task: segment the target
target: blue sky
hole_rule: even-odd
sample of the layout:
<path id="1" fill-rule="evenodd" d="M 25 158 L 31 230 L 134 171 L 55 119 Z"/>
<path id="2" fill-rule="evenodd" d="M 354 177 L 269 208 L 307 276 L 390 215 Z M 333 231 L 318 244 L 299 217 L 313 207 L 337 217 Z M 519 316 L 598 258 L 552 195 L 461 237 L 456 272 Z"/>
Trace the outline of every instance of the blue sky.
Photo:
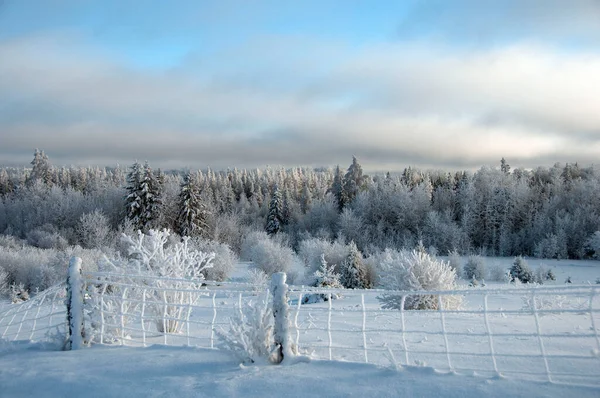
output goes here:
<path id="1" fill-rule="evenodd" d="M 237 167 L 346 165 L 355 154 L 368 170 L 400 170 L 408 165 L 449 169 L 476 168 L 485 164 L 496 165 L 503 156 L 514 166 L 530 167 L 563 162 L 594 163 L 600 150 L 600 103 L 596 95 L 600 87 L 600 0 L 414 1 L 171 1 L 3 0 L 0 11 L 0 164 L 26 165 L 35 147 L 46 150 L 54 164 L 129 164 L 135 159 L 147 159 L 156 167 Z"/>

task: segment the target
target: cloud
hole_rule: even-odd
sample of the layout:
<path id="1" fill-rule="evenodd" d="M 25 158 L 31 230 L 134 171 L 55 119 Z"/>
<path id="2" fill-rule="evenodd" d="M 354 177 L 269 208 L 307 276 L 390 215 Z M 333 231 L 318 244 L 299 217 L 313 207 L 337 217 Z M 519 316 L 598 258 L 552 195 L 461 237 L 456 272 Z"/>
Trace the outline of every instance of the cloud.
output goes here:
<path id="1" fill-rule="evenodd" d="M 550 46 L 521 44 L 489 49 L 456 49 L 419 41 L 381 44 L 356 50 L 339 43 L 308 37 L 261 37 L 249 42 L 243 50 L 230 49 L 208 59 L 191 54 L 182 64 L 170 69 L 150 70 L 131 68 L 116 55 L 100 51 L 75 34 L 45 35 L 0 41 L 0 158 L 9 163 L 26 164 L 34 147 L 44 148 L 55 164 L 100 164 L 129 163 L 136 159 L 150 160 L 154 167 L 244 167 L 348 164 L 354 153 L 368 170 L 399 170 L 408 165 L 442 168 L 475 168 L 485 164 L 495 164 L 504 156 L 515 167 L 570 161 L 593 163 L 600 147 L 600 104 L 596 97 L 600 89 L 600 54 L 584 50 L 567 54 Z"/>

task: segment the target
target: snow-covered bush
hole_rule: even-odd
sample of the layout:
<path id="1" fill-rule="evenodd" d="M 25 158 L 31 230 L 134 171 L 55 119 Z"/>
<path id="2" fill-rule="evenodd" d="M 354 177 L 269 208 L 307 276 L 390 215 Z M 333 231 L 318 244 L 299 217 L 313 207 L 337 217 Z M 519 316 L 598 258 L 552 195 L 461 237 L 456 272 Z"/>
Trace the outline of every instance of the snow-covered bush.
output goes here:
<path id="1" fill-rule="evenodd" d="M 122 239 L 128 247 L 128 259 L 105 259 L 103 267 L 124 274 L 124 282 L 129 285 L 126 292 L 132 300 L 128 301 L 127 305 L 134 306 L 145 295 L 147 302 L 146 306 L 155 316 L 157 330 L 162 333 L 178 333 L 183 325 L 186 306 L 194 304 L 202 293 L 201 291 L 205 270 L 210 267 L 215 255 L 214 253 L 205 253 L 191 248 L 187 236 L 183 241 L 171 245 L 167 245 L 171 233 L 167 230 L 158 231 L 150 230 L 147 235 L 141 232 L 135 237 L 123 235 Z M 117 297 L 125 293 L 120 285 L 111 285 L 112 296 Z M 105 299 L 95 305 L 105 305 L 114 306 L 122 304 Z M 129 279 L 128 275 L 136 276 Z M 148 276 L 140 279 L 139 276 Z M 194 293 L 189 292 L 194 289 Z"/>
<path id="2" fill-rule="evenodd" d="M 388 290 L 415 291 L 439 291 L 456 289 L 456 272 L 444 261 L 435 258 L 423 251 L 415 250 L 410 252 L 404 251 L 400 252 L 390 249 L 386 249 L 386 257 L 381 265 L 381 281 L 382 287 Z M 438 309 L 440 297 L 433 295 L 407 295 L 404 300 L 404 310 Z M 384 309 L 402 309 L 403 296 L 391 293 L 378 297 Z M 462 298 L 455 295 L 442 295 L 441 300 L 444 309 L 458 309 L 462 302 Z"/>
<path id="3" fill-rule="evenodd" d="M 371 286 L 367 278 L 367 271 L 363 261 L 363 257 L 353 240 L 350 244 L 349 253 L 347 258 L 341 266 L 340 275 L 340 281 L 345 288 L 354 289 L 359 289 L 370 288 Z"/>
<path id="4" fill-rule="evenodd" d="M 7 295 L 9 291 L 9 275 L 7 271 L 2 267 L 0 265 L 0 297 Z"/>
<path id="5" fill-rule="evenodd" d="M 543 284 L 545 281 L 552 280 L 552 281 L 556 280 L 556 278 L 553 271 L 542 264 L 535 270 L 534 281 L 539 284 Z"/>
<path id="6" fill-rule="evenodd" d="M 344 288 L 340 282 L 340 276 L 335 271 L 333 265 L 328 265 L 323 254 L 321 257 L 321 267 L 316 271 L 314 275 L 316 279 L 315 286 L 317 287 L 337 289 Z M 308 294 L 303 297 L 303 303 L 313 303 L 322 301 L 326 301 L 330 298 L 335 299 L 340 296 L 336 293 L 329 294 Z"/>
<path id="7" fill-rule="evenodd" d="M 239 260 L 236 255 L 227 244 L 216 242 L 216 241 L 199 238 L 194 238 L 190 243 L 197 249 L 204 252 L 211 252 L 215 253 L 215 257 L 212 263 L 212 267 L 205 269 L 204 275 L 207 280 L 222 281 L 226 280 L 230 276 Z"/>
<path id="8" fill-rule="evenodd" d="M 108 219 L 100 210 L 96 209 L 92 212 L 83 214 L 79 219 L 76 229 L 76 235 L 82 247 L 90 249 L 99 249 L 109 245 L 112 239 L 111 227 L 110 227 Z"/>
<path id="9" fill-rule="evenodd" d="M 450 267 L 455 270 L 457 276 L 458 275 L 462 275 L 462 261 L 461 257 L 458 252 L 458 251 L 454 250 L 448 253 L 448 262 Z"/>
<path id="10" fill-rule="evenodd" d="M 292 249 L 271 238 L 264 232 L 252 232 L 247 238 L 242 245 L 243 258 L 252 261 L 255 267 L 265 272 L 269 276 L 277 272 L 286 272 L 290 274 L 289 279 L 290 283 L 294 283 L 294 263 L 297 262 L 296 257 Z"/>
<path id="11" fill-rule="evenodd" d="M 526 261 L 520 256 L 516 257 L 510 270 L 511 280 L 512 281 L 518 280 L 523 283 L 534 283 L 534 276 Z"/>
<path id="12" fill-rule="evenodd" d="M 266 273 L 259 269 L 254 268 L 250 268 L 247 272 L 247 283 L 252 285 L 254 292 L 264 292 L 268 288 L 269 282 L 269 277 Z"/>
<path id="13" fill-rule="evenodd" d="M 498 263 L 497 263 L 489 267 L 488 280 L 498 282 L 510 282 L 510 278 L 509 269 L 505 267 Z"/>
<path id="14" fill-rule="evenodd" d="M 27 233 L 27 242 L 32 246 L 43 249 L 55 249 L 64 250 L 68 246 L 68 242 L 57 230 L 57 228 L 50 224 L 46 224 Z"/>
<path id="15" fill-rule="evenodd" d="M 600 231 L 596 231 L 587 239 L 585 243 L 585 247 L 587 254 L 591 257 L 596 259 L 600 258 Z"/>
<path id="16" fill-rule="evenodd" d="M 326 239 L 314 238 L 310 238 L 301 241 L 298 248 L 298 254 L 306 266 L 308 274 L 313 274 L 321 267 L 321 256 L 324 255 L 326 261 L 329 265 L 333 266 L 335 271 L 339 273 L 341 264 L 345 261 L 348 256 L 349 250 L 349 246 L 338 240 L 338 241 L 331 242 Z"/>
<path id="17" fill-rule="evenodd" d="M 221 347 L 231 351 L 244 363 L 271 362 L 275 347 L 273 335 L 273 324 L 274 320 L 267 296 L 263 298 L 256 303 L 250 302 L 241 308 L 241 311 L 236 311 L 236 315 L 230 319 L 229 330 L 215 331 L 221 342 Z"/>
<path id="18" fill-rule="evenodd" d="M 10 292 L 9 290 L 10 298 L 11 302 L 16 304 L 17 303 L 21 303 L 21 302 L 29 300 L 29 292 L 22 283 L 18 284 L 14 283 L 10 285 Z"/>
<path id="19" fill-rule="evenodd" d="M 476 255 L 472 255 L 468 257 L 468 258 L 464 266 L 463 271 L 465 279 L 470 280 L 476 279 L 477 280 L 484 280 L 487 276 L 487 270 L 485 260 L 482 256 Z"/>

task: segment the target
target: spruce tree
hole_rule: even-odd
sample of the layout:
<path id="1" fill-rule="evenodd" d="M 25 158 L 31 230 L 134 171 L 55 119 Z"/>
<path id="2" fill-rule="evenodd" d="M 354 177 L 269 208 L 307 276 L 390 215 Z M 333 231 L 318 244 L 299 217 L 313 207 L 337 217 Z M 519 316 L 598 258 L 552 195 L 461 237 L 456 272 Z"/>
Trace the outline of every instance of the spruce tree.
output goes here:
<path id="1" fill-rule="evenodd" d="M 181 191 L 179 197 L 179 213 L 177 221 L 178 229 L 181 236 L 207 236 L 208 232 L 208 212 L 204 204 L 201 199 L 200 187 L 197 180 L 196 176 L 189 172 L 184 176 L 184 180 L 181 186 Z"/>
<path id="2" fill-rule="evenodd" d="M 159 226 L 152 225 L 159 216 L 161 202 L 160 198 L 161 194 L 161 183 L 150 167 L 148 162 L 146 161 L 144 165 L 143 174 L 140 184 L 140 190 L 141 204 L 142 208 L 140 214 L 140 229 L 147 231 L 148 229 Z"/>
<path id="3" fill-rule="evenodd" d="M 141 165 L 139 162 L 135 161 L 126 177 L 127 183 L 126 190 L 127 194 L 126 199 L 126 216 L 131 221 L 134 228 L 139 229 L 143 229 L 143 218 L 142 214 L 144 210 L 143 205 L 143 200 L 141 194 L 141 186 L 143 175 L 143 170 Z"/>
<path id="4" fill-rule="evenodd" d="M 268 235 L 272 235 L 276 234 L 280 230 L 283 223 L 282 217 L 283 209 L 283 202 L 281 192 L 276 185 L 269 205 L 269 212 L 268 212 L 266 228 L 265 229 Z"/>
<path id="5" fill-rule="evenodd" d="M 340 278 L 340 281 L 345 288 L 356 289 L 368 288 L 367 274 L 361 253 L 354 242 L 353 240 L 350 244 L 350 248 L 348 256 L 344 263 L 342 265 L 342 270 Z"/>
<path id="6" fill-rule="evenodd" d="M 334 196 L 337 202 L 338 206 L 338 210 L 341 212 L 346 204 L 343 186 L 343 176 L 339 166 L 339 164 L 336 168 L 332 185 L 330 191 Z"/>
<path id="7" fill-rule="evenodd" d="M 346 173 L 343 179 L 343 184 L 342 195 L 344 203 L 347 204 L 353 201 L 360 191 L 364 189 L 366 184 L 366 177 L 363 173 L 361 165 L 358 163 L 357 158 L 353 155 L 353 160 Z"/>
<path id="8" fill-rule="evenodd" d="M 31 163 L 32 168 L 31 172 L 27 181 L 30 186 L 35 182 L 40 181 L 49 186 L 52 182 L 52 168 L 49 161 L 48 156 L 44 152 L 36 148 L 34 154 L 34 158 Z"/>

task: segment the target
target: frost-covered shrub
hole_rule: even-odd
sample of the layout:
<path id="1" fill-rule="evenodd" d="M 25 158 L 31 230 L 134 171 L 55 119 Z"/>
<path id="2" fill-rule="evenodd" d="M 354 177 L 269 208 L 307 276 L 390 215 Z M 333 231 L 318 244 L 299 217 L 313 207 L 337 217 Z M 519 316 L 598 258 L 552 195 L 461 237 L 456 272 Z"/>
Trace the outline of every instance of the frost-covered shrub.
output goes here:
<path id="1" fill-rule="evenodd" d="M 586 240 L 585 245 L 585 249 L 587 253 L 587 255 L 591 257 L 596 259 L 600 258 L 600 231 L 596 231 Z"/>
<path id="2" fill-rule="evenodd" d="M 68 242 L 57 230 L 52 224 L 46 224 L 27 233 L 26 237 L 29 245 L 43 249 L 55 249 L 64 250 L 68 246 Z"/>
<path id="3" fill-rule="evenodd" d="M 386 257 L 381 265 L 381 281 L 382 287 L 388 290 L 415 291 L 433 291 L 452 290 L 456 289 L 456 272 L 444 261 L 435 258 L 423 251 L 415 250 L 410 252 L 404 251 L 400 252 L 388 249 L 385 251 Z M 409 295 L 404 298 L 404 310 L 438 309 L 440 297 L 436 295 L 426 295 Z M 384 309 L 402 309 L 403 296 L 391 293 L 378 297 Z M 441 301 L 444 309 L 458 309 L 462 302 L 462 298 L 454 295 L 441 295 Z"/>
<path id="4" fill-rule="evenodd" d="M 476 255 L 472 255 L 468 257 L 468 258 L 464 266 L 463 271 L 465 279 L 470 280 L 476 279 L 481 281 L 487 277 L 487 272 L 485 260 L 482 256 Z"/>
<path id="5" fill-rule="evenodd" d="M 249 235 L 242 245 L 242 251 L 244 254 L 244 259 L 252 261 L 255 267 L 270 275 L 277 272 L 286 272 L 290 273 L 290 283 L 293 283 L 293 267 L 296 257 L 292 249 L 272 239 L 265 232 L 254 232 Z"/>
<path id="6" fill-rule="evenodd" d="M 335 272 L 333 265 L 328 265 L 323 254 L 321 260 L 321 267 L 314 274 L 316 281 L 314 285 L 316 287 L 337 289 L 344 288 L 340 282 L 340 275 Z M 314 303 L 322 301 L 327 301 L 330 297 L 333 299 L 339 298 L 338 293 L 332 293 L 330 294 L 308 294 L 303 297 L 303 303 L 307 304 L 310 303 Z"/>
<path id="7" fill-rule="evenodd" d="M 3 296 L 7 295 L 9 291 L 9 275 L 7 271 L 2 267 L 0 265 L 0 297 Z"/>
<path id="8" fill-rule="evenodd" d="M 272 311 L 267 298 L 264 298 L 257 303 L 250 302 L 246 305 L 242 307 L 241 311 L 236 311 L 235 316 L 230 318 L 229 330 L 215 331 L 221 342 L 221 347 L 231 351 L 244 363 L 269 362 L 273 362 L 273 355 L 275 350 L 275 346 L 273 334 L 274 320 Z"/>
<path id="9" fill-rule="evenodd" d="M 201 289 L 204 278 L 205 269 L 211 267 L 214 257 L 214 253 L 205 253 L 192 248 L 187 237 L 181 242 L 168 245 L 170 232 L 166 230 L 159 231 L 150 230 L 147 235 L 139 232 L 135 238 L 123 234 L 122 238 L 128 248 L 128 258 L 124 260 L 119 258 L 110 259 L 106 258 L 101 267 L 123 274 L 123 282 L 131 287 L 125 288 L 117 284 L 113 285 L 108 284 L 112 292 L 111 297 L 117 298 L 124 294 L 133 299 L 126 303 L 129 313 L 133 310 L 139 301 L 145 298 L 147 302 L 146 309 L 152 312 L 155 317 L 157 330 L 162 333 L 178 333 L 183 325 L 184 315 L 187 310 L 186 306 L 194 304 L 202 293 Z M 118 308 L 122 303 L 117 299 L 104 298 L 94 303 L 96 309 L 101 305 L 105 307 Z M 140 279 L 139 276 L 148 276 Z M 190 290 L 196 291 L 190 294 Z"/>
<path id="10" fill-rule="evenodd" d="M 339 273 L 339 268 L 348 256 L 349 250 L 349 246 L 338 240 L 338 241 L 331 242 L 326 239 L 314 238 L 310 238 L 301 241 L 298 248 L 298 254 L 304 263 L 307 269 L 307 273 L 313 274 L 321 267 L 321 256 L 324 255 L 327 263 L 331 266 Z"/>
<path id="11" fill-rule="evenodd" d="M 510 270 L 511 280 L 512 281 L 518 280 L 523 283 L 534 283 L 534 276 L 526 261 L 520 256 L 516 257 Z"/>
<path id="12" fill-rule="evenodd" d="M 112 233 L 108 218 L 100 210 L 96 209 L 90 213 L 84 213 L 79 219 L 76 229 L 76 235 L 78 240 L 83 248 L 94 249 L 102 248 L 111 244 L 112 238 Z"/>
<path id="13" fill-rule="evenodd" d="M 367 271 L 363 262 L 363 258 L 361 253 L 354 242 L 351 241 L 348 256 L 340 268 L 340 282 L 345 288 L 354 289 L 359 289 L 370 288 L 371 286 L 367 278 Z"/>
<path id="14" fill-rule="evenodd" d="M 16 237 L 8 235 L 0 235 L 0 248 L 4 249 L 8 249 L 17 250 L 23 247 L 26 243 L 26 242 L 16 238 Z"/>
<path id="15" fill-rule="evenodd" d="M 238 258 L 228 245 L 211 240 L 195 238 L 192 242 L 195 249 L 205 252 L 211 252 L 215 253 L 215 257 L 212 263 L 212 267 L 204 270 L 204 275 L 207 280 L 222 281 L 226 280 L 230 276 L 238 262 Z"/>
<path id="16" fill-rule="evenodd" d="M 264 292 L 268 288 L 270 279 L 266 273 L 259 269 L 254 268 L 250 268 L 247 272 L 247 283 L 252 285 L 254 292 Z"/>
<path id="17" fill-rule="evenodd" d="M 546 281 L 551 280 L 553 281 L 557 279 L 556 278 L 553 271 L 545 266 L 544 265 L 540 265 L 535 271 L 534 279 L 535 283 L 542 284 Z"/>
<path id="18" fill-rule="evenodd" d="M 509 269 L 505 267 L 498 263 L 497 263 L 489 267 L 488 280 L 498 282 L 510 282 Z"/>
<path id="19" fill-rule="evenodd" d="M 456 273 L 456 275 L 462 275 L 462 261 L 461 257 L 458 252 L 458 251 L 454 250 L 448 253 L 448 261 L 449 265 Z"/>
<path id="20" fill-rule="evenodd" d="M 10 285 L 10 292 L 9 290 L 10 298 L 11 302 L 15 304 L 23 302 L 29 300 L 29 292 L 22 283 L 18 284 L 14 283 Z"/>

